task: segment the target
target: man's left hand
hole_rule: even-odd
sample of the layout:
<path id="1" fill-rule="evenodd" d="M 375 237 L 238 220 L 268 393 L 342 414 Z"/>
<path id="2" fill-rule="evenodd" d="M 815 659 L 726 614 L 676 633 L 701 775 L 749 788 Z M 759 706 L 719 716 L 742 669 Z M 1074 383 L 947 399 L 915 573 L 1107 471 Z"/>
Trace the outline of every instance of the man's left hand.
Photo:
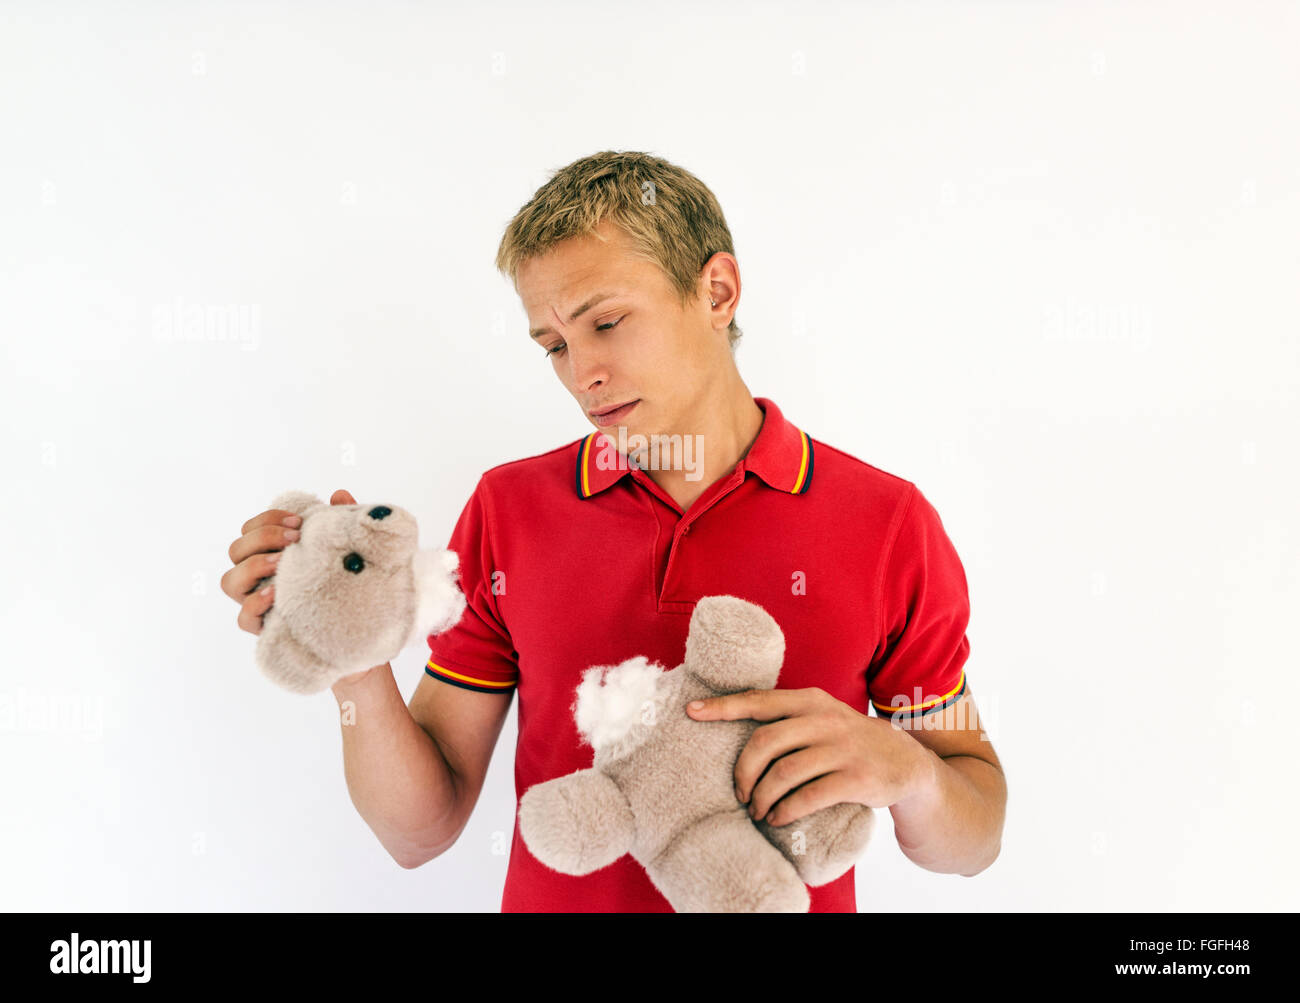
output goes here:
<path id="1" fill-rule="evenodd" d="M 750 817 L 780 827 L 827 806 L 847 802 L 882 808 L 935 790 L 937 757 L 909 735 L 886 719 L 865 715 L 817 687 L 801 689 L 750 690 L 703 700 L 699 710 L 689 703 L 686 713 L 696 721 L 750 719 L 760 722 L 738 757 L 734 771 L 737 799 L 749 804 Z"/>

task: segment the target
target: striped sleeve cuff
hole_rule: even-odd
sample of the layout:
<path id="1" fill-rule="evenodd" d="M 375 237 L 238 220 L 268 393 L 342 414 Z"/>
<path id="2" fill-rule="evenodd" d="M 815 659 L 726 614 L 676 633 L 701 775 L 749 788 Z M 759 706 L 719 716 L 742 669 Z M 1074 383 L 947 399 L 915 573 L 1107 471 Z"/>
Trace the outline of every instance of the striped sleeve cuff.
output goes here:
<path id="1" fill-rule="evenodd" d="M 872 705 L 881 717 L 899 715 L 910 718 L 921 717 L 955 704 L 965 692 L 967 683 L 964 667 L 956 686 L 943 695 L 922 698 L 918 687 L 911 699 L 918 702 L 908 703 L 908 697 L 904 694 L 897 695 L 892 703 L 886 704 L 872 699 Z"/>
<path id="2" fill-rule="evenodd" d="M 456 686 L 481 692 L 504 692 L 513 689 L 517 684 L 517 678 L 509 679 L 495 679 L 451 669 L 434 662 L 432 658 L 426 663 L 425 672 L 433 677 Z"/>

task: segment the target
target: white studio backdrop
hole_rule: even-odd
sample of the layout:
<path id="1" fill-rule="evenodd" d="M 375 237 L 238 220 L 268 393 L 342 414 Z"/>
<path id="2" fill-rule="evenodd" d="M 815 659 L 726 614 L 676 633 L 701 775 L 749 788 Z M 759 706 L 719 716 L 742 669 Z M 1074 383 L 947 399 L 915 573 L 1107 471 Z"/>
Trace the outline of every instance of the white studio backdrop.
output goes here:
<path id="1" fill-rule="evenodd" d="M 527 336 L 523 308 L 492 262 L 504 224 L 553 170 L 598 149 L 647 150 L 688 168 L 713 189 L 728 216 L 741 266 L 741 376 L 813 436 L 917 484 L 936 505 L 966 567 L 972 600 L 970 682 L 1009 779 L 1008 817 L 1000 859 L 974 879 L 923 871 L 901 855 L 885 823 L 856 870 L 861 911 L 1282 910 L 1298 901 L 1291 715 L 1296 704 L 1298 340 L 1300 15 L 1290 3 L 657 4 L 651 11 L 594 4 L 0 3 L 0 290 L 6 575 L 1 579 L 0 908 L 7 910 L 498 910 L 513 823 L 513 709 L 473 819 L 451 852 L 412 872 L 391 861 L 348 799 L 334 697 L 295 698 L 262 679 L 220 581 L 240 525 L 288 487 L 402 504 L 420 518 L 424 545 L 443 545 L 482 470 L 574 440 L 592 428 Z M 408 698 L 425 660 L 411 648 L 393 666 Z"/>

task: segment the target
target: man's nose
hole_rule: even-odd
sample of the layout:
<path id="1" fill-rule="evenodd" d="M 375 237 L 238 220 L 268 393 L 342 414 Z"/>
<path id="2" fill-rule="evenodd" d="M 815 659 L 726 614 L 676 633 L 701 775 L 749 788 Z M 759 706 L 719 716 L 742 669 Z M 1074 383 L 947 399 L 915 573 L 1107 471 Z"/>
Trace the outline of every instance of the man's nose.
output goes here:
<path id="1" fill-rule="evenodd" d="M 582 350 L 575 353 L 570 346 L 567 350 L 570 357 L 570 375 L 573 387 L 577 393 L 587 393 L 593 388 L 609 381 L 609 369 L 607 363 L 599 351 Z"/>

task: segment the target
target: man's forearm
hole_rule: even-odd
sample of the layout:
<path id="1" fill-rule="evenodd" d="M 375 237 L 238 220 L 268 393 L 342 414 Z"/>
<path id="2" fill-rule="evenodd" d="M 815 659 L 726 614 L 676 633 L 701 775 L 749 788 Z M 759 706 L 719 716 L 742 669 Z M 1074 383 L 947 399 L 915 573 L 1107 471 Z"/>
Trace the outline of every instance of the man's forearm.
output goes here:
<path id="1" fill-rule="evenodd" d="M 944 759 L 917 741 L 916 747 L 924 756 L 926 780 L 917 793 L 890 806 L 898 843 L 904 854 L 917 865 L 932 871 L 973 876 L 989 866 L 998 857 L 1005 815 L 1006 785 L 1002 771 L 989 762 L 971 756 L 959 755 Z"/>
<path id="2" fill-rule="evenodd" d="M 355 682 L 337 682 L 332 689 L 339 704 L 346 784 L 355 807 L 389 853 L 404 867 L 415 867 L 448 848 L 458 835 L 461 827 L 456 804 L 456 787 L 453 775 L 432 737 L 415 721 L 396 684 L 390 664 L 377 667 Z"/>

